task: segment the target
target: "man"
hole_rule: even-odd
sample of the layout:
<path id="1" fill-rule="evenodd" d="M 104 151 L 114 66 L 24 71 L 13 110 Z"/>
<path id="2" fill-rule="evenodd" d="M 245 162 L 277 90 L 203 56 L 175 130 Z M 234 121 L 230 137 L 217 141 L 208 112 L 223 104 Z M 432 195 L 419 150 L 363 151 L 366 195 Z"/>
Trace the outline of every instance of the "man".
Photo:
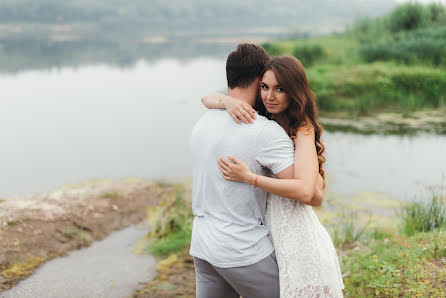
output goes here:
<path id="1" fill-rule="evenodd" d="M 253 172 L 266 176 L 268 169 L 280 179 L 293 179 L 294 148 L 292 142 L 284 130 L 275 122 L 259 115 L 252 124 L 237 124 L 225 110 L 212 109 L 206 112 L 194 127 L 190 141 L 193 166 L 193 206 L 194 220 L 190 254 L 194 257 L 197 297 L 279 297 L 279 274 L 273 246 L 268 236 L 269 232 L 264 223 L 267 193 L 260 189 L 244 183 L 234 183 L 224 179 L 218 167 L 217 160 L 230 154 L 236 156 L 245 162 Z M 262 47 L 250 44 L 242 44 L 228 56 L 226 66 L 228 85 L 228 95 L 242 99 L 253 107 L 258 96 L 260 79 L 269 56 Z"/>

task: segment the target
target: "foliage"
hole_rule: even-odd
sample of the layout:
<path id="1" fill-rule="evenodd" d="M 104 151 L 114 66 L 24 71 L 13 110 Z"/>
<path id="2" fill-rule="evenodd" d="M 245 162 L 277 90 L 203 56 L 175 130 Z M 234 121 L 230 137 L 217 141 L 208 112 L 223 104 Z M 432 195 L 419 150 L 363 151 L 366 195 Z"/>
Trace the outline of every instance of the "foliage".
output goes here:
<path id="1" fill-rule="evenodd" d="M 308 45 L 304 45 L 296 44 L 293 49 L 292 51 L 292 55 L 299 59 L 305 68 L 312 65 L 317 61 L 324 57 L 325 53 L 322 46 L 318 44 Z"/>
<path id="2" fill-rule="evenodd" d="M 446 8 L 440 3 L 432 3 L 428 5 L 427 8 L 430 14 L 430 18 L 432 23 L 443 23 L 443 21 L 446 21 Z"/>
<path id="3" fill-rule="evenodd" d="M 374 43 L 367 43 L 360 48 L 360 56 L 367 62 L 371 62 L 379 60 L 383 61 L 392 60 L 402 62 L 408 64 L 423 63 L 437 66 L 440 65 L 446 65 L 446 26 L 440 27 L 431 27 L 409 32 L 401 32 L 390 37 L 382 41 Z"/>
<path id="4" fill-rule="evenodd" d="M 407 3 L 397 6 L 392 12 L 389 17 L 389 28 L 391 32 L 408 31 L 428 26 L 431 22 L 431 14 L 429 9 L 425 6 L 419 3 L 414 3 L 410 2 L 412 3 Z M 439 10 L 435 10 L 436 12 Z"/>
<path id="5" fill-rule="evenodd" d="M 281 43 L 277 43 L 267 42 L 260 45 L 268 52 L 268 54 L 273 57 L 283 55 L 285 52 L 285 50 Z"/>
<path id="6" fill-rule="evenodd" d="M 345 295 L 349 297 L 372 297 L 376 296 L 383 297 L 445 297 L 444 282 L 446 278 L 445 266 L 446 262 L 446 230 L 437 230 L 427 233 L 421 233 L 409 238 L 395 235 L 379 239 L 369 238 L 362 246 L 343 252 L 347 255 L 341 258 L 342 271 L 344 275 Z"/>
<path id="7" fill-rule="evenodd" d="M 156 220 L 153 224 L 153 227 L 147 236 L 154 241 L 146 248 L 157 256 L 165 256 L 180 251 L 189 245 L 192 231 L 192 220 L 193 218 L 190 204 L 184 200 L 181 189 L 177 186 L 175 197 L 174 199 L 167 200 L 156 209 L 155 213 L 158 213 L 152 217 Z"/>
<path id="8" fill-rule="evenodd" d="M 363 64 L 351 67 L 345 66 L 344 67 L 325 65 L 317 66 L 306 71 L 311 87 L 317 96 L 320 109 L 326 111 L 349 111 L 361 113 L 368 113 L 378 110 L 412 111 L 424 107 L 438 107 L 444 104 L 446 91 L 446 71 L 429 67 L 418 66 L 414 67 L 404 66 L 386 63 L 376 63 L 372 64 Z"/>
<path id="9" fill-rule="evenodd" d="M 433 197 L 431 202 L 427 204 L 418 202 L 409 204 L 403 207 L 402 212 L 402 224 L 401 228 L 402 232 L 409 236 L 413 235 L 419 232 L 428 232 L 433 230 L 437 228 L 446 228 L 446 204 L 444 200 L 437 197 Z"/>

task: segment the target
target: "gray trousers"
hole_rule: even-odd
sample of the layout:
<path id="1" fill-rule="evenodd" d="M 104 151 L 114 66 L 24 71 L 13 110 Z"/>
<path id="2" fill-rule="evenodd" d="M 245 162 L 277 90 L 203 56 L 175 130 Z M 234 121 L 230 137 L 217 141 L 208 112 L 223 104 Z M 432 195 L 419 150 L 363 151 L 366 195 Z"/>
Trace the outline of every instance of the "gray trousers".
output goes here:
<path id="1" fill-rule="evenodd" d="M 244 298 L 258 297 L 273 298 L 279 298 L 280 294 L 279 285 L 279 273 L 275 251 L 266 258 L 254 264 L 240 267 L 222 268 L 215 266 L 204 260 L 194 257 L 194 261 L 196 277 L 196 298 L 216 298 L 220 297 L 225 298 L 239 298 L 240 295 Z"/>

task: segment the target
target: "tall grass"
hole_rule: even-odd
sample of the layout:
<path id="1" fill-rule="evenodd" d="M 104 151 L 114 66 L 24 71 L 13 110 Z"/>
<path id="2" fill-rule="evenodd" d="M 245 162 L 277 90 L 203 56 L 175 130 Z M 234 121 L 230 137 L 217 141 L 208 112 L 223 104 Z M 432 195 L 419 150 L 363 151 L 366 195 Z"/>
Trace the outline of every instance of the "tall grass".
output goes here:
<path id="1" fill-rule="evenodd" d="M 434 196 L 429 203 L 412 203 L 407 205 L 403 207 L 401 216 L 402 222 L 401 229 L 404 234 L 411 236 L 417 233 L 422 232 L 428 232 L 438 228 L 446 228 L 446 204 L 444 200 L 438 197 Z"/>
<path id="2" fill-rule="evenodd" d="M 332 230 L 333 237 L 333 241 L 336 247 L 346 247 L 351 245 L 355 243 L 361 239 L 364 235 L 367 230 L 368 225 L 370 224 L 370 221 L 362 225 L 358 225 L 357 214 L 354 212 L 347 214 L 342 214 L 338 223 Z"/>
<path id="3" fill-rule="evenodd" d="M 192 232 L 192 223 L 193 217 L 191 209 L 190 202 L 185 201 L 183 197 L 183 192 L 181 188 L 177 187 L 174 199 L 167 199 L 164 203 L 157 207 L 151 216 L 156 221 L 152 223 L 153 227 L 147 236 L 152 239 L 151 243 L 146 248 L 156 256 L 165 256 L 180 251 L 188 246 L 189 246 Z"/>

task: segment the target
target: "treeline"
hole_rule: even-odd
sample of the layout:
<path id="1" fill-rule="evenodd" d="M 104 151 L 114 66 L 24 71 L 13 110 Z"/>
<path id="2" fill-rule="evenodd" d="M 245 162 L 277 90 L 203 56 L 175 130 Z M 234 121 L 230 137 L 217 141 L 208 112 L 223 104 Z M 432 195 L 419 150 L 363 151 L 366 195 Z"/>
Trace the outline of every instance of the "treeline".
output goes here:
<path id="1" fill-rule="evenodd" d="M 328 17 L 334 17 L 339 20 L 351 20 L 359 14 L 375 16 L 386 12 L 396 4 L 392 1 L 378 0 L 371 5 L 352 0 L 340 0 L 335 4 L 320 0 L 311 1 L 279 0 L 272 5 L 271 1 L 261 0 L 249 0 L 245 1 L 229 0 L 216 0 L 212 1 L 202 0 L 190 0 L 186 1 L 178 0 L 165 1 L 159 0 L 135 0 L 131 1 L 117 0 L 98 0 L 94 1 L 80 0 L 0 0 L 0 23 L 11 22 L 38 22 L 42 23 L 99 21 L 104 22 L 136 22 L 154 23 L 158 22 L 176 24 L 200 24 L 212 26 L 216 23 L 220 24 L 233 22 L 237 20 L 246 23 L 261 24 L 274 26 L 281 25 L 314 24 Z"/>

